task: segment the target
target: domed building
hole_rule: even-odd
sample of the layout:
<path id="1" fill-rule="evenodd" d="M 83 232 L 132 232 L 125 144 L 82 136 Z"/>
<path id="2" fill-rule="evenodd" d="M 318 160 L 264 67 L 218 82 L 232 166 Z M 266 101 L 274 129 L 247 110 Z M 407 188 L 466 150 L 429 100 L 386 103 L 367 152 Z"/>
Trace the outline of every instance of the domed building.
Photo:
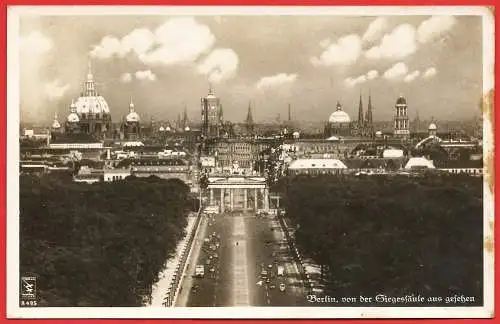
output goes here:
<path id="1" fill-rule="evenodd" d="M 102 139 L 108 135 L 111 127 L 111 117 L 109 107 L 105 99 L 96 91 L 94 78 L 91 70 L 91 66 L 89 62 L 89 71 L 87 75 L 87 79 L 84 83 L 82 93 L 76 100 L 71 102 L 70 113 L 67 118 L 67 122 L 66 133 L 73 134 L 78 133 L 91 135 L 97 139 Z"/>
<path id="2" fill-rule="evenodd" d="M 330 137 L 335 135 L 340 136 L 351 136 L 351 131 L 352 125 L 350 116 L 346 112 L 342 110 L 341 104 L 337 101 L 336 109 L 329 117 L 327 124 L 325 126 L 325 136 Z"/>
<path id="3" fill-rule="evenodd" d="M 140 118 L 139 114 L 135 110 L 135 106 L 131 98 L 129 106 L 129 113 L 126 115 L 125 120 L 122 126 L 123 132 L 126 140 L 137 140 L 141 135 L 141 131 Z"/>
<path id="4" fill-rule="evenodd" d="M 58 120 L 58 116 L 57 113 L 55 113 L 53 122 L 51 126 L 51 131 L 54 132 L 60 132 L 61 130 L 61 126 Z"/>
<path id="5" fill-rule="evenodd" d="M 432 121 L 428 128 L 429 136 L 434 137 L 438 136 L 437 135 L 437 127 L 435 123 L 433 122 Z"/>
<path id="6" fill-rule="evenodd" d="M 70 113 L 67 117 L 65 128 L 66 133 L 71 134 L 78 133 L 80 132 L 80 128 L 79 123 L 80 119 L 76 111 L 77 111 L 76 105 L 73 99 L 72 102 L 70 106 Z"/>

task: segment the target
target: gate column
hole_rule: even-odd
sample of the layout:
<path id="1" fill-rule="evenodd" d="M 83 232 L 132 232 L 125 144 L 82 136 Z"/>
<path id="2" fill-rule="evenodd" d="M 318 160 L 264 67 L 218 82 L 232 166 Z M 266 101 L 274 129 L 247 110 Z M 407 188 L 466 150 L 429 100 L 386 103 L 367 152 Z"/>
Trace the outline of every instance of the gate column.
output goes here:
<path id="1" fill-rule="evenodd" d="M 244 210 L 247 210 L 248 208 L 248 200 L 247 202 L 248 197 L 247 190 L 249 189 L 245 188 L 243 189 L 244 193 Z"/>
<path id="2" fill-rule="evenodd" d="M 224 201 L 224 197 L 225 191 L 224 193 L 224 188 L 221 188 L 220 191 L 220 206 L 221 212 L 222 214 L 225 210 Z"/>

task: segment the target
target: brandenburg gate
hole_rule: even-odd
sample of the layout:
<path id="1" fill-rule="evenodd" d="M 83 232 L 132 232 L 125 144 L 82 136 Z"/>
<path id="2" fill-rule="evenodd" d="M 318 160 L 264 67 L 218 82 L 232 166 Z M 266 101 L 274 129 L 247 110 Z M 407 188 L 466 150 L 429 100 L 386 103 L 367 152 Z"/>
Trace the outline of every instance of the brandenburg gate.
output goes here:
<path id="1" fill-rule="evenodd" d="M 210 206 L 219 205 L 221 214 L 225 211 L 244 210 L 256 210 L 260 209 L 269 210 L 269 190 L 265 178 L 260 176 L 228 175 L 222 176 L 209 176 L 208 181 L 208 187 L 210 198 Z"/>

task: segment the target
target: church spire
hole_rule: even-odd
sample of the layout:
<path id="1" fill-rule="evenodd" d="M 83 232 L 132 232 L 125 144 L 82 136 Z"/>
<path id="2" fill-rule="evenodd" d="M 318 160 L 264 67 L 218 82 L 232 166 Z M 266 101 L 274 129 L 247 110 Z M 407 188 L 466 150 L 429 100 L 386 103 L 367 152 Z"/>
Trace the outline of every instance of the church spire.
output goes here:
<path id="1" fill-rule="evenodd" d="M 85 83 L 84 90 L 84 95 L 87 96 L 96 96 L 95 84 L 94 79 L 92 72 L 92 68 L 91 61 L 90 59 L 88 62 L 88 70 L 87 79 Z"/>
<path id="2" fill-rule="evenodd" d="M 370 126 L 373 126 L 373 110 L 371 97 L 371 93 L 370 91 L 369 96 L 368 107 L 366 119 L 366 123 Z"/>
<path id="3" fill-rule="evenodd" d="M 129 108 L 129 112 L 134 112 L 135 110 L 135 106 L 133 102 L 132 95 L 130 98 Z"/>
<path id="4" fill-rule="evenodd" d="M 184 110 L 183 114 L 182 123 L 183 128 L 186 128 L 184 127 L 188 126 L 188 122 L 187 107 L 188 106 L 184 105 Z"/>
<path id="5" fill-rule="evenodd" d="M 181 117 L 179 113 L 177 116 L 176 124 L 176 128 L 177 130 L 181 130 L 182 128 Z"/>
<path id="6" fill-rule="evenodd" d="M 363 126 L 364 124 L 363 104 L 362 99 L 362 95 L 360 90 L 359 104 L 358 111 L 358 124 L 359 126 Z"/>
<path id="7" fill-rule="evenodd" d="M 77 109 L 76 105 L 74 101 L 74 100 L 73 98 L 70 106 L 70 113 L 76 113 Z"/>
<path id="8" fill-rule="evenodd" d="M 253 122 L 252 109 L 251 101 L 250 100 L 248 107 L 247 115 L 246 120 L 247 127 L 253 126 Z"/>
<path id="9" fill-rule="evenodd" d="M 291 105 L 289 102 L 288 107 L 288 120 L 290 123 L 291 119 Z"/>

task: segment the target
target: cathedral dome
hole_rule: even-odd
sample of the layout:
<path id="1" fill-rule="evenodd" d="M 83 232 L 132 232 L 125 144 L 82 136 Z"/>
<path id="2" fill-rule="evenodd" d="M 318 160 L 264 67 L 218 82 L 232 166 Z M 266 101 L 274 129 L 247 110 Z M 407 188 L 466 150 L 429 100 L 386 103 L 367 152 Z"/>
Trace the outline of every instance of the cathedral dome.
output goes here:
<path id="1" fill-rule="evenodd" d="M 76 105 L 76 111 L 78 115 L 87 114 L 92 114 L 96 115 L 98 114 L 102 115 L 110 113 L 109 107 L 104 97 L 98 95 L 94 95 L 88 96 L 84 95 L 77 98 L 75 105 Z"/>
<path id="2" fill-rule="evenodd" d="M 334 124 L 343 123 L 350 123 L 351 121 L 350 117 L 349 116 L 346 112 L 342 110 L 342 105 L 341 107 L 340 103 L 337 103 L 336 111 L 331 114 L 329 118 L 329 123 L 336 123 Z"/>
<path id="3" fill-rule="evenodd" d="M 99 114 L 101 118 L 101 116 L 110 114 L 110 110 L 108 104 L 104 98 L 98 94 L 95 88 L 95 84 L 92 73 L 90 63 L 89 64 L 89 70 L 86 81 L 84 84 L 84 89 L 80 97 L 78 97 L 75 103 L 76 108 L 76 112 L 81 118 L 83 114 L 97 115 Z"/>
<path id="4" fill-rule="evenodd" d="M 429 130 L 437 130 L 437 128 L 436 124 L 432 122 L 429 126 L 428 129 Z"/>

